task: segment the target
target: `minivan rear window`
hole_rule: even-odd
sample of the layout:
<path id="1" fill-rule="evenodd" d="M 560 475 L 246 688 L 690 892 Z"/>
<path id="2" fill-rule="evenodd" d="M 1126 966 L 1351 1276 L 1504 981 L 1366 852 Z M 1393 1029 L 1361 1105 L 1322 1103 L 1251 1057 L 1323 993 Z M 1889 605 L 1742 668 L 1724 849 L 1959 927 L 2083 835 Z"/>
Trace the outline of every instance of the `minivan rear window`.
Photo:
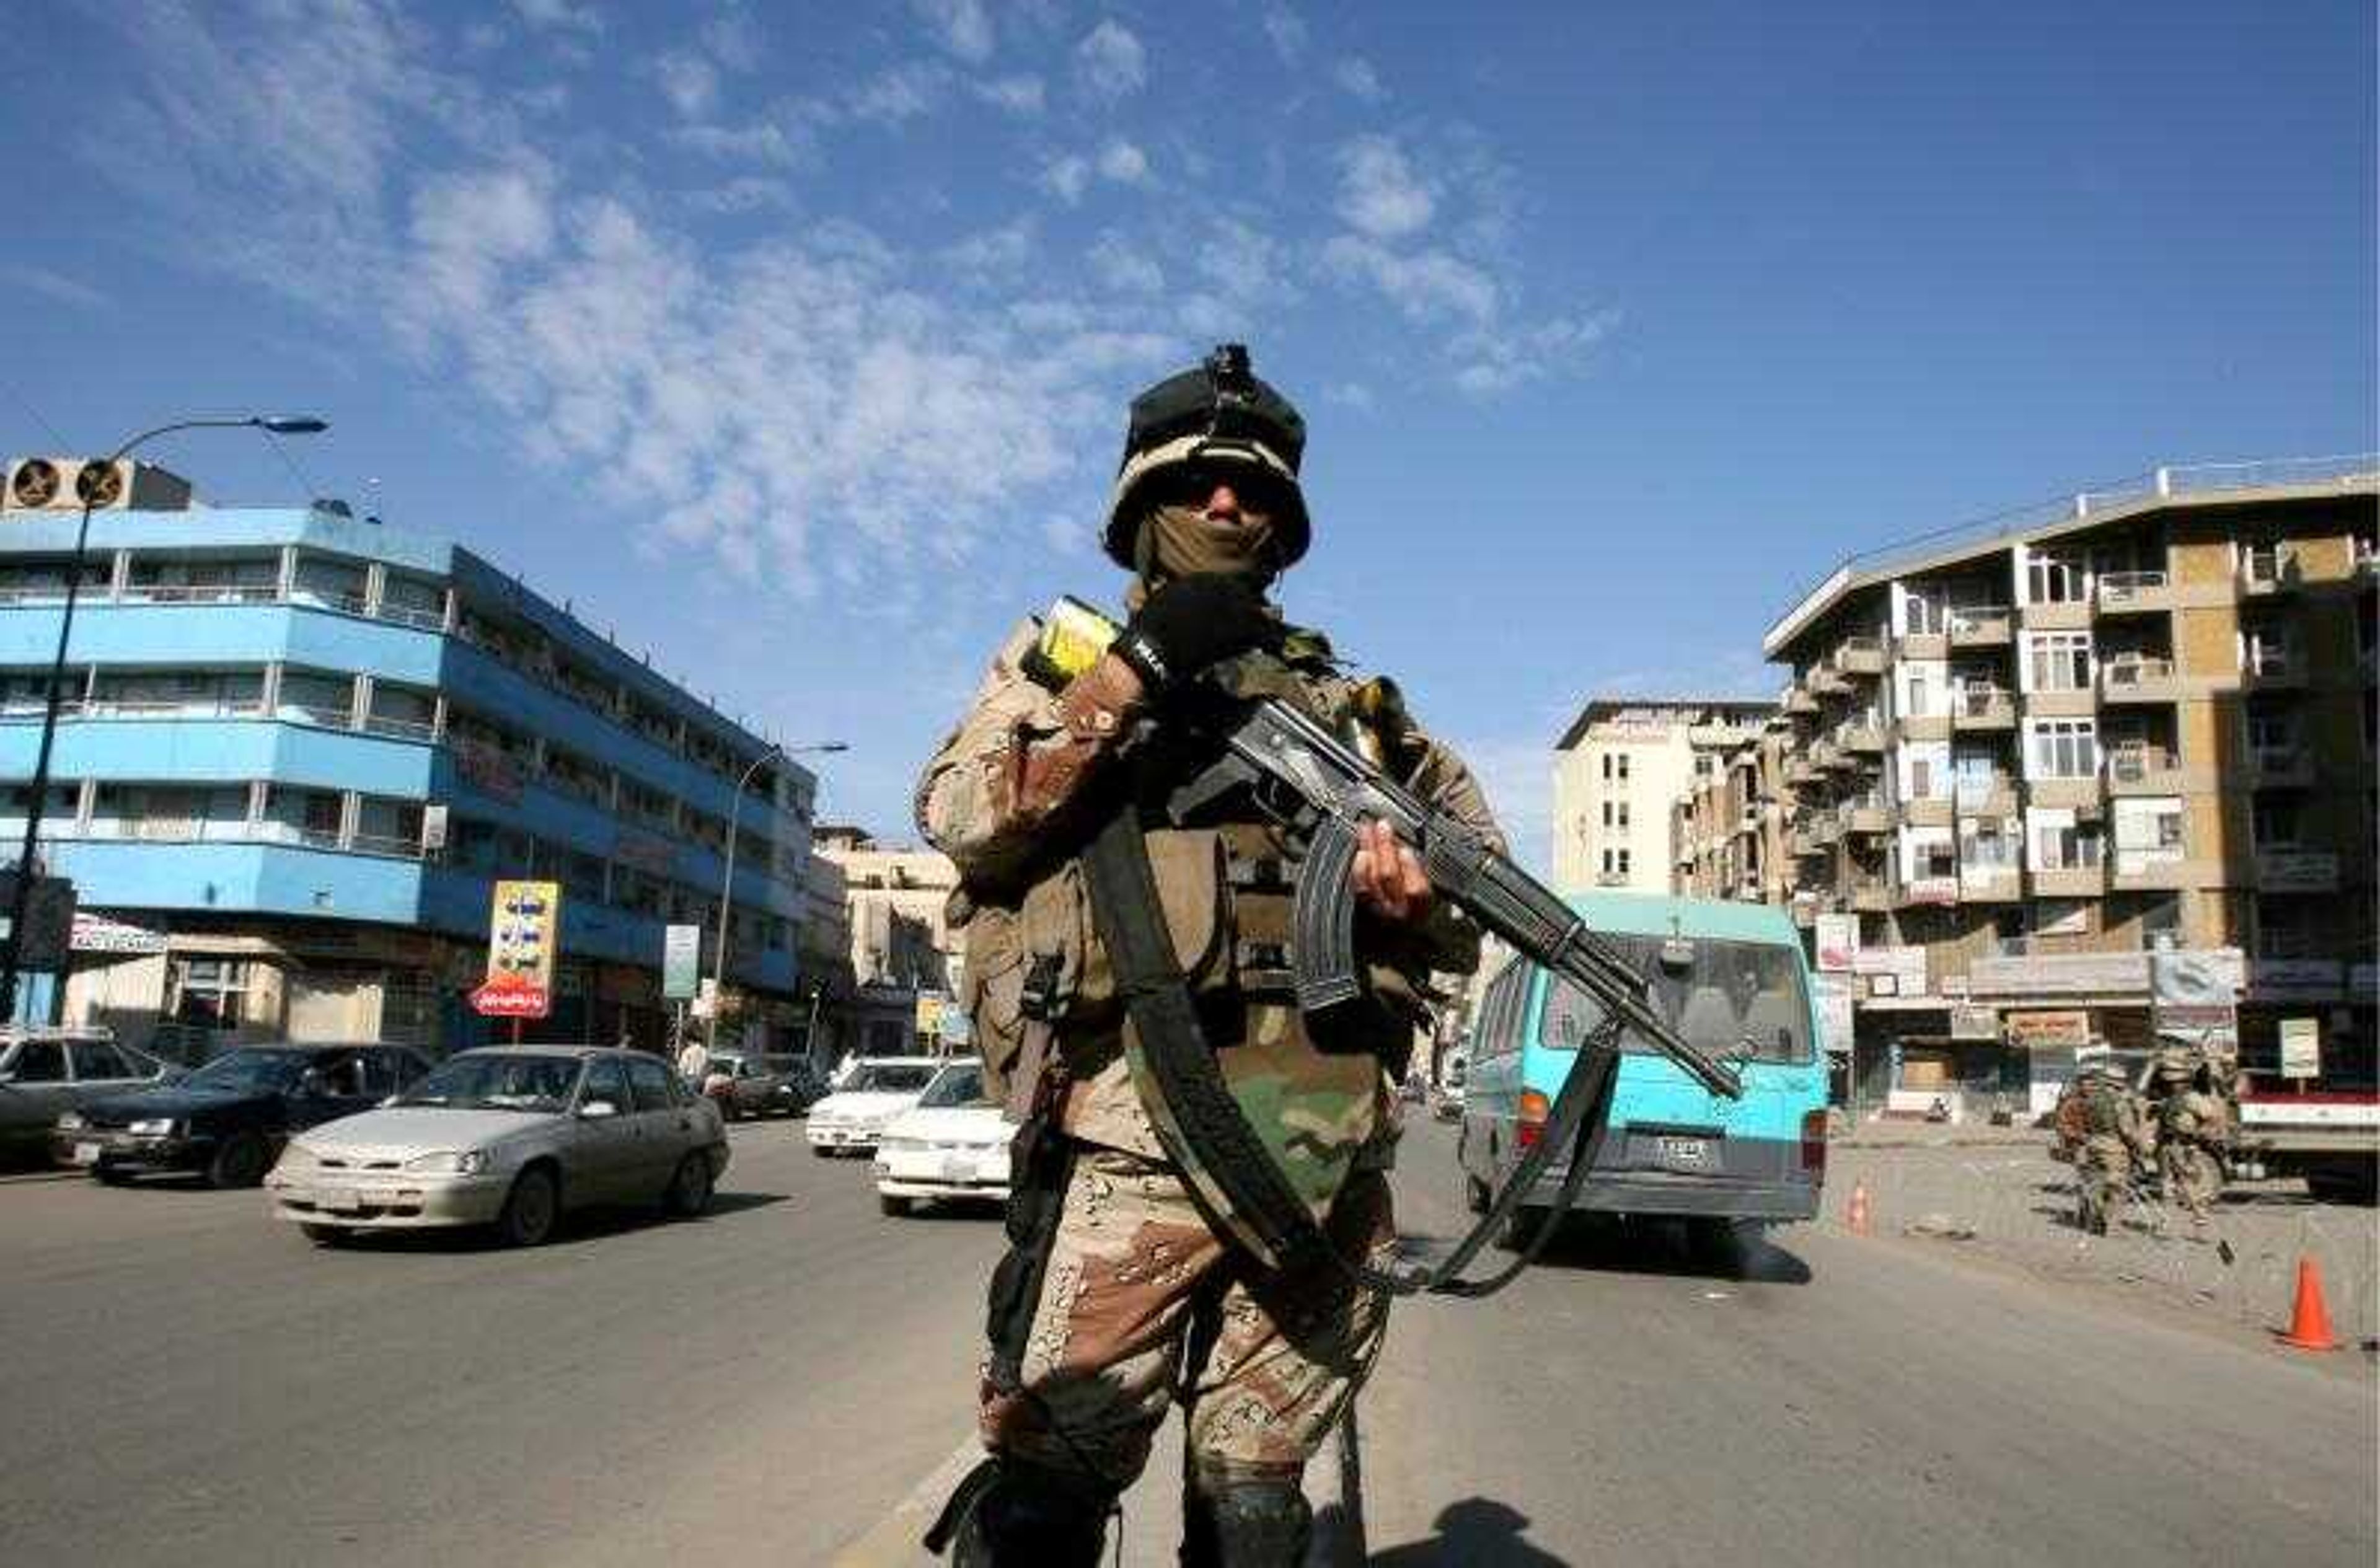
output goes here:
<path id="1" fill-rule="evenodd" d="M 1723 1059 L 1796 1064 L 1812 1061 L 1809 1012 L 1801 955 L 1796 950 L 1763 943 L 1694 938 L 1691 961 L 1680 966 L 1660 962 L 1664 938 L 1608 934 L 1602 939 L 1651 980 L 1650 998 L 1658 1011 L 1689 1041 Z M 1556 1050 L 1578 1050 L 1604 1017 L 1601 1006 L 1565 979 L 1558 979 L 1549 991 L 1539 1030 L 1539 1044 Z M 1633 1030 L 1622 1034 L 1622 1051 L 1648 1054 L 1656 1050 Z"/>

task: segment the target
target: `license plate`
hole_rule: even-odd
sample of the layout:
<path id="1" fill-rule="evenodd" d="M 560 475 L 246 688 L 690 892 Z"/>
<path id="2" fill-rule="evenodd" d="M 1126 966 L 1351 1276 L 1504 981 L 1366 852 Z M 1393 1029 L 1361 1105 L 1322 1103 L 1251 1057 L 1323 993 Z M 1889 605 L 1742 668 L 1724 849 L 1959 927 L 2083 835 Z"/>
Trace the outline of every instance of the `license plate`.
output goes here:
<path id="1" fill-rule="evenodd" d="M 352 1212 L 360 1209 L 361 1201 L 358 1193 L 344 1190 L 322 1190 L 315 1195 L 315 1206 L 321 1209 L 343 1212 Z"/>
<path id="2" fill-rule="evenodd" d="M 1699 1171 L 1708 1169 L 1712 1162 L 1711 1140 L 1706 1138 L 1670 1136 L 1658 1138 L 1658 1151 L 1664 1165 L 1674 1170 Z"/>
<path id="3" fill-rule="evenodd" d="M 86 1166 L 96 1165 L 100 1161 L 102 1150 L 101 1146 L 94 1142 L 78 1142 L 73 1146 L 72 1156 L 75 1164 Z"/>
<path id="4" fill-rule="evenodd" d="M 944 1158 L 941 1166 L 941 1179 L 947 1182 L 961 1183 L 973 1182 L 975 1175 L 975 1163 L 969 1157 L 953 1155 Z"/>

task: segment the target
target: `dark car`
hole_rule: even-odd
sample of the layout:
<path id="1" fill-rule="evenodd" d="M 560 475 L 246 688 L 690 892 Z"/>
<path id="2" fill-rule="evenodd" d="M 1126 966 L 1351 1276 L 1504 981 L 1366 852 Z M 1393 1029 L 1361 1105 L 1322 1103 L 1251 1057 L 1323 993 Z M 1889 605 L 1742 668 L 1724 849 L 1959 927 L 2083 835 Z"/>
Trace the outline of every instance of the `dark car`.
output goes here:
<path id="1" fill-rule="evenodd" d="M 239 1046 L 218 1056 L 175 1084 L 97 1100 L 58 1117 L 52 1148 L 59 1161 L 87 1168 L 101 1181 L 118 1181 L 139 1173 L 197 1173 L 217 1188 L 257 1185 L 291 1133 L 372 1108 L 430 1070 L 430 1061 L 410 1048 L 379 1044 L 282 1044 Z"/>
<path id="2" fill-rule="evenodd" d="M 736 1052 L 723 1052 L 712 1055 L 703 1087 L 703 1093 L 718 1104 L 725 1120 L 773 1114 L 799 1115 L 822 1093 L 813 1088 L 806 1059 L 784 1055 L 750 1056 Z"/>
<path id="3" fill-rule="evenodd" d="M 39 1031 L 0 1035 L 0 1155 L 35 1161 L 43 1156 L 59 1115 L 102 1098 L 110 1098 L 174 1081 L 182 1070 L 139 1051 L 116 1043 L 103 1031 Z"/>

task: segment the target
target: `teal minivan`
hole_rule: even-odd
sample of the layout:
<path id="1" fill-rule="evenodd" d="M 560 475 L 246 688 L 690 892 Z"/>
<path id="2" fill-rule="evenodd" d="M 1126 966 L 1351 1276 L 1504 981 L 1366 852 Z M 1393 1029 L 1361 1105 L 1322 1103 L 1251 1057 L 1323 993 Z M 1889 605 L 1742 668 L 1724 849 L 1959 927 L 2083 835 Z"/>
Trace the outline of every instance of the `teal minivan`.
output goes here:
<path id="1" fill-rule="evenodd" d="M 1624 1034 L 1605 1134 L 1576 1202 L 1580 1209 L 1621 1215 L 1678 1217 L 1712 1234 L 1744 1222 L 1802 1222 L 1816 1215 L 1825 1166 L 1828 1082 L 1806 957 L 1788 913 L 1772 906 L 1596 892 L 1568 900 L 1581 918 L 1650 978 L 1650 1001 L 1682 1036 L 1740 1069 L 1744 1093 L 1733 1102 L 1713 1094 L 1643 1040 Z M 1592 999 L 1526 958 L 1513 957 L 1488 982 L 1473 1027 L 1458 1149 L 1467 1198 L 1474 1212 L 1485 1212 L 1543 1130 L 1553 1100 L 1603 1011 Z M 1523 1201 L 1512 1236 L 1529 1235 L 1554 1203 L 1567 1171 L 1567 1153 L 1557 1151 Z"/>

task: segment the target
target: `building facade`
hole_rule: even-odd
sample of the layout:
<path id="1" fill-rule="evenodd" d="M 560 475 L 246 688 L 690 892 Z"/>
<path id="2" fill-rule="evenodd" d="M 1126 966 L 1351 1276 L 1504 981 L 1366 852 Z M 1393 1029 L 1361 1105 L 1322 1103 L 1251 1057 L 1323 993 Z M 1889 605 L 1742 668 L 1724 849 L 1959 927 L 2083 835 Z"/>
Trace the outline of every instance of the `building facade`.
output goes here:
<path id="1" fill-rule="evenodd" d="M 41 837 L 42 862 L 74 881 L 86 919 L 56 1012 L 195 1057 L 238 1038 L 385 1039 L 451 1051 L 489 1038 L 466 999 L 482 976 L 493 879 L 551 879 L 564 889 L 554 1010 L 527 1038 L 662 1043 L 670 1022 L 659 988 L 665 924 L 699 924 L 710 973 L 730 819 L 739 833 L 727 969 L 738 1026 L 763 1030 L 798 1027 L 797 951 L 815 778 L 782 759 L 754 767 L 769 746 L 467 549 L 353 517 L 337 503 L 294 508 L 212 508 L 127 485 L 131 502 L 93 514 Z M 0 772 L 12 781 L 0 841 L 21 838 L 78 517 L 73 508 L 0 510 Z"/>
<path id="2" fill-rule="evenodd" d="M 1847 563 L 1768 632 L 1764 650 L 1793 671 L 1778 732 L 1728 760 L 1721 789 L 1689 799 L 1680 817 L 1743 847 L 1681 865 L 1681 886 L 1791 903 L 1852 1003 L 1863 1096 L 2021 1091 L 2040 1077 L 2029 1060 L 2088 1042 L 2146 1048 L 2158 1027 L 2191 1011 L 2166 984 L 2168 971 L 2228 991 L 2243 1065 L 2277 1074 L 2283 1022 L 2320 1036 L 2324 1077 L 2368 1083 L 2374 1068 L 2375 464 L 2369 458 L 2316 465 L 2160 470 L 2133 485 L 2001 524 L 1990 536 Z"/>
<path id="3" fill-rule="evenodd" d="M 938 850 L 882 843 L 854 826 L 824 826 L 817 832 L 818 854 L 836 865 L 844 878 L 851 968 L 858 982 L 852 1036 L 856 1048 L 875 1055 L 941 1050 L 960 1042 L 965 1024 L 953 1004 L 962 979 L 963 958 L 948 921 L 948 904 L 958 880 L 954 865 Z"/>
<path id="4" fill-rule="evenodd" d="M 1556 887 L 1569 889 L 1597 887 L 1668 893 L 1677 849 L 1672 806 L 1727 756 L 1754 735 L 1776 709 L 1772 702 L 1735 699 L 1592 699 L 1556 745 L 1551 868 Z"/>

